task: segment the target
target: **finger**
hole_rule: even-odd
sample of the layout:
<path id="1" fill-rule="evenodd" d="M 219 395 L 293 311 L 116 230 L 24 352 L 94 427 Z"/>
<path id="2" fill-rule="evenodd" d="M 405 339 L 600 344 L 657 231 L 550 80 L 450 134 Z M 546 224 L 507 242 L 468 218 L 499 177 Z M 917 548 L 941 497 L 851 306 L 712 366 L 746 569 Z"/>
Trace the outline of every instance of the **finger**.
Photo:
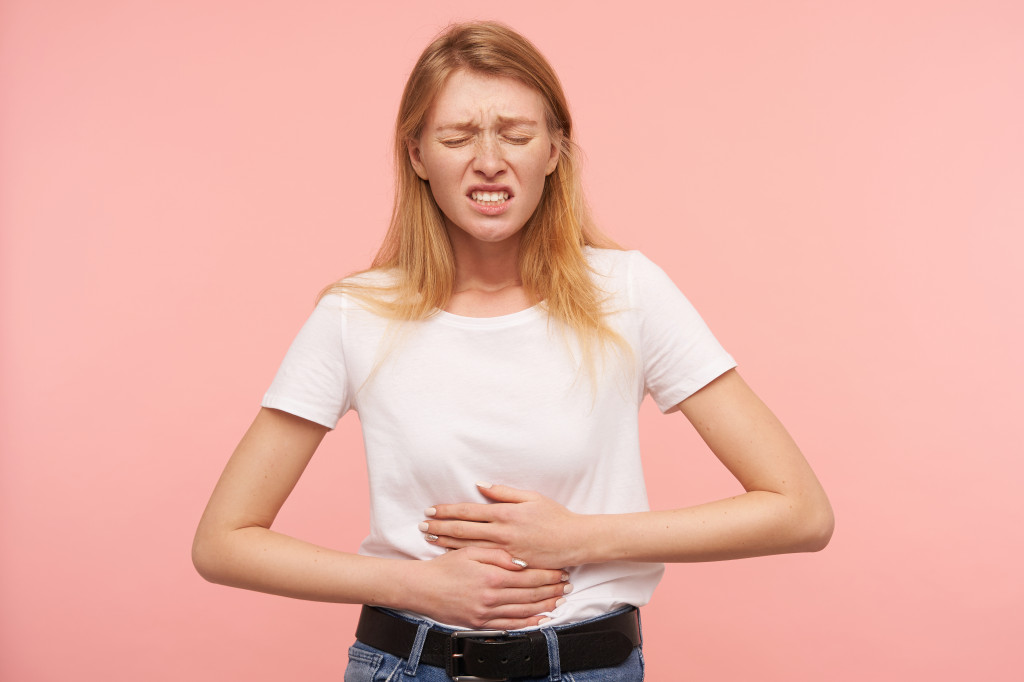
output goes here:
<path id="1" fill-rule="evenodd" d="M 494 549 L 470 547 L 464 550 L 468 559 L 500 568 L 510 572 L 502 576 L 502 586 L 516 588 L 527 588 L 551 585 L 567 585 L 570 577 L 568 571 L 557 569 L 549 569 L 525 568 L 514 563 L 514 558 L 507 552 L 501 549 Z M 572 588 L 570 587 L 564 594 L 568 594 Z"/>
<path id="2" fill-rule="evenodd" d="M 478 482 L 476 484 L 481 493 L 486 497 L 492 500 L 499 502 L 518 503 L 536 500 L 540 497 L 539 493 L 532 491 L 519 489 L 508 486 L 483 482 Z"/>
<path id="3" fill-rule="evenodd" d="M 504 549 L 493 542 L 480 540 L 466 540 L 429 534 L 424 534 L 425 541 L 431 544 L 442 547 L 448 550 L 461 549 L 470 547 L 474 547 L 488 549 Z"/>
<path id="4" fill-rule="evenodd" d="M 526 588 L 511 588 L 501 591 L 498 603 L 509 605 L 527 605 L 557 601 L 564 598 L 573 589 L 571 584 L 559 584 L 557 585 L 545 585 L 540 587 Z"/>
<path id="5" fill-rule="evenodd" d="M 537 624 L 565 602 L 565 597 L 555 597 L 536 602 L 517 604 L 506 604 L 490 608 L 487 627 L 494 627 L 498 629 L 513 629 L 505 625 L 494 625 L 498 623 L 504 623 L 514 621 L 529 621 L 530 625 Z"/>
<path id="6" fill-rule="evenodd" d="M 500 587 L 508 589 L 550 588 L 550 594 L 560 596 L 571 593 L 573 589 L 568 571 L 560 569 L 547 569 L 525 568 L 515 562 L 515 558 L 502 549 L 468 547 L 461 550 L 469 559 L 503 569 L 504 573 L 500 574 Z M 549 596 L 547 591 L 538 594 Z"/>
<path id="7" fill-rule="evenodd" d="M 518 630 L 539 625 L 550 620 L 550 617 L 542 614 L 528 619 L 497 619 L 489 621 L 479 628 L 475 629 L 502 630 Z"/>
<path id="8" fill-rule="evenodd" d="M 524 569 L 519 571 L 509 573 L 505 578 L 506 586 L 512 588 L 526 588 L 549 587 L 553 588 L 552 594 L 559 595 L 568 594 L 572 590 L 567 573 L 560 571 L 544 569 Z M 564 588 L 569 585 L 569 592 Z"/>
<path id="9" fill-rule="evenodd" d="M 506 603 L 500 600 L 496 601 L 490 606 L 470 615 L 460 624 L 475 629 L 517 629 L 539 624 L 542 620 L 549 619 L 552 612 L 565 602 L 564 598 L 556 598 L 542 600 L 531 603 Z"/>
<path id="10" fill-rule="evenodd" d="M 517 619 L 498 617 L 483 624 L 477 629 L 515 630 L 541 625 L 550 620 L 552 618 L 546 613 L 542 612 L 538 614 L 527 618 Z M 551 611 L 556 607 L 552 607 L 544 611 Z"/>
<path id="11" fill-rule="evenodd" d="M 493 507 L 489 504 L 467 503 L 457 503 L 455 504 L 438 504 L 423 511 L 425 516 L 436 519 L 452 519 L 486 523 L 497 520 Z"/>
<path id="12" fill-rule="evenodd" d="M 515 562 L 515 558 L 503 549 L 471 546 L 462 549 L 466 557 L 477 562 L 492 565 L 510 572 L 526 572 L 532 577 L 526 582 L 507 583 L 503 581 L 511 579 L 511 575 L 502 576 L 503 580 L 502 585 L 511 584 L 518 586 L 531 586 L 544 584 L 548 582 L 562 581 L 562 576 L 568 576 L 568 574 L 557 570 L 529 569 Z"/>
<path id="13" fill-rule="evenodd" d="M 497 544 L 501 541 L 498 535 L 500 531 L 490 524 L 458 520 L 431 520 L 420 523 L 418 527 L 421 532 L 432 535 L 463 540 L 479 540 L 490 541 Z"/>

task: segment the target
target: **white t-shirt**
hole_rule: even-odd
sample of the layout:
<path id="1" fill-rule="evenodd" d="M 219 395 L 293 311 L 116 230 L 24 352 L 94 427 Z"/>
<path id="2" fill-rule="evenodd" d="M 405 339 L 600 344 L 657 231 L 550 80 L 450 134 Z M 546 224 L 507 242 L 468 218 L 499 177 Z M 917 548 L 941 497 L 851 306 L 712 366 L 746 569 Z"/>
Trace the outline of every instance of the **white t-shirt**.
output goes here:
<path id="1" fill-rule="evenodd" d="M 579 350 L 539 306 L 495 318 L 467 318 L 442 311 L 423 321 L 391 326 L 347 295 L 325 295 L 291 346 L 262 403 L 332 428 L 348 409 L 358 411 L 364 437 L 371 499 L 370 532 L 358 549 L 362 555 L 427 561 L 445 550 L 425 541 L 418 527 L 426 507 L 436 504 L 485 500 L 474 482 L 487 481 L 540 492 L 578 513 L 623 513 L 649 510 L 638 442 L 638 408 L 647 391 L 665 412 L 735 365 L 670 278 L 640 253 L 587 248 L 586 253 L 598 287 L 607 294 L 607 321 L 628 343 L 632 352 L 597 359 L 594 375 L 580 369 Z M 655 563 L 611 562 L 569 567 L 574 590 L 552 615 L 551 626 L 586 619 L 628 604 L 646 605 L 665 568 Z"/>

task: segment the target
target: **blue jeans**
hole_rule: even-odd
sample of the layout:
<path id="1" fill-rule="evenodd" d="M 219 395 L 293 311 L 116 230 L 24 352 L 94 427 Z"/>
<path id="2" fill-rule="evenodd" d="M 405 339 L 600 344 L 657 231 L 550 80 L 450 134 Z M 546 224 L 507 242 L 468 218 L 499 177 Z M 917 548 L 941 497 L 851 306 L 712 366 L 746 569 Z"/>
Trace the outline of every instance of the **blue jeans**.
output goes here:
<path id="1" fill-rule="evenodd" d="M 452 682 L 444 669 L 418 663 L 427 627 L 421 627 L 421 633 L 407 658 L 400 658 L 356 641 L 349 651 L 349 662 L 344 675 L 344 682 Z M 524 682 L 642 682 L 644 674 L 644 663 L 641 647 L 637 647 L 624 662 L 614 667 L 571 672 L 560 672 L 558 662 L 558 644 L 554 634 L 557 630 L 572 627 L 580 623 L 541 629 L 547 639 L 550 670 L 548 677 L 538 678 L 516 678 Z M 615 614 L 606 614 L 584 622 L 596 621 Z M 435 630 L 448 632 L 452 630 L 434 625 Z"/>

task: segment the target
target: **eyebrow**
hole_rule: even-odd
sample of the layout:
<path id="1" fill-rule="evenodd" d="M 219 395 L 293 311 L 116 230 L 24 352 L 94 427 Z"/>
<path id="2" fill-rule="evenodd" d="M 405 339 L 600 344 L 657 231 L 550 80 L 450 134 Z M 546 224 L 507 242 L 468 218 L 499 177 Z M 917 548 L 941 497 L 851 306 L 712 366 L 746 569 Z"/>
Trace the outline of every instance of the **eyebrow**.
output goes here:
<path id="1" fill-rule="evenodd" d="M 534 126 L 539 126 L 538 122 L 526 117 L 517 117 L 497 116 L 497 122 L 499 127 L 504 128 L 517 125 Z M 460 131 L 471 131 L 479 129 L 477 124 L 470 122 L 456 122 L 438 126 L 435 131 L 440 132 L 449 130 Z"/>

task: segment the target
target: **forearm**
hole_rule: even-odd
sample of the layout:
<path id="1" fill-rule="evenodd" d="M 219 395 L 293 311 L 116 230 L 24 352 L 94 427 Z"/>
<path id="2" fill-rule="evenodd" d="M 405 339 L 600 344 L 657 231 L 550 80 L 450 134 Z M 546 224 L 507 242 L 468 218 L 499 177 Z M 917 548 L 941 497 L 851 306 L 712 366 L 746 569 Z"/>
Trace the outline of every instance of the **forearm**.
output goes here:
<path id="1" fill-rule="evenodd" d="M 471 549 L 445 554 L 427 561 L 376 558 L 333 551 L 257 526 L 241 528 L 221 535 L 200 532 L 193 549 L 193 560 L 200 573 L 212 582 L 296 598 L 332 602 L 369 604 L 413 611 L 442 622 L 476 628 L 516 629 L 537 625 L 572 589 L 567 576 L 560 570 L 522 569 L 504 551 Z"/>
<path id="2" fill-rule="evenodd" d="M 774 492 L 752 491 L 735 497 L 677 510 L 605 515 L 583 515 L 578 518 L 581 541 L 578 545 L 578 563 L 617 561 L 688 562 L 715 561 L 783 553 L 817 551 L 827 544 L 832 532 L 833 522 L 832 511 L 825 498 L 798 503 L 791 498 Z"/>
<path id="3" fill-rule="evenodd" d="M 479 488 L 492 504 L 468 503 L 436 506 L 428 511 L 428 520 L 421 527 L 428 541 L 449 549 L 465 547 L 498 547 L 534 567 L 563 567 L 614 561 L 684 562 L 712 561 L 773 554 L 821 550 L 828 543 L 833 527 L 832 510 L 823 490 L 814 481 L 786 493 L 755 489 L 735 497 L 676 510 L 619 514 L 578 514 L 537 493 L 498 485 Z"/>
<path id="4" fill-rule="evenodd" d="M 193 547 L 193 561 L 200 574 L 210 582 L 300 599 L 345 603 L 363 603 L 400 608 L 408 608 L 395 586 L 407 581 L 405 574 L 409 571 L 411 562 L 363 556 L 324 548 L 259 526 L 253 526 L 197 537 Z"/>

